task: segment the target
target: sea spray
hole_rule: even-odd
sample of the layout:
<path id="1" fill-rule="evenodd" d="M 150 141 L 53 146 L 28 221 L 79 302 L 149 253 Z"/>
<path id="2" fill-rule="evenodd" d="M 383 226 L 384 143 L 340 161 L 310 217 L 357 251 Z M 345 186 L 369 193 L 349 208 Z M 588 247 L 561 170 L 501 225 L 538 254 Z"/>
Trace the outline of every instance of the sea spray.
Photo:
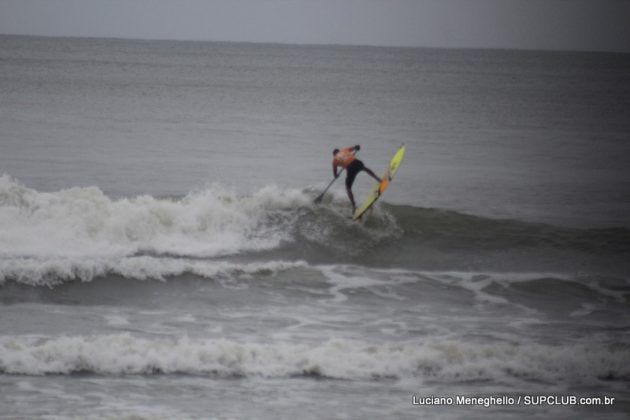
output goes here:
<path id="1" fill-rule="evenodd" d="M 525 380 L 534 379 L 552 382 L 570 379 L 586 384 L 597 383 L 602 377 L 626 380 L 630 379 L 630 369 L 626 362 L 630 356 L 630 348 L 617 348 L 602 344 L 577 344 L 569 351 L 564 347 L 536 344 L 476 344 L 432 339 L 424 342 L 374 343 L 338 338 L 308 344 L 278 341 L 264 343 L 225 339 L 197 339 L 186 336 L 166 338 L 141 337 L 127 333 L 105 335 L 47 336 L 0 336 L 0 373 L 25 375 L 68 374 L 83 372 L 106 375 L 151 374 L 182 374 L 197 375 L 281 377 L 314 375 L 329 378 L 356 380 L 368 379 L 415 378 L 450 381 Z"/>

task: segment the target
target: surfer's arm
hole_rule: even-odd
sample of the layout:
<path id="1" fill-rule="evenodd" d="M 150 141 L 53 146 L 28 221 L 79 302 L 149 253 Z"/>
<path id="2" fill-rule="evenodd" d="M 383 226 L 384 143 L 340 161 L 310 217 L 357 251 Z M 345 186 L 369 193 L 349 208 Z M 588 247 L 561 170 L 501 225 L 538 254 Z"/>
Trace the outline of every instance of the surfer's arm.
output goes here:
<path id="1" fill-rule="evenodd" d="M 338 165 L 335 164 L 337 163 L 333 160 L 332 166 L 334 178 L 337 178 L 338 176 L 338 170 L 337 172 Z"/>

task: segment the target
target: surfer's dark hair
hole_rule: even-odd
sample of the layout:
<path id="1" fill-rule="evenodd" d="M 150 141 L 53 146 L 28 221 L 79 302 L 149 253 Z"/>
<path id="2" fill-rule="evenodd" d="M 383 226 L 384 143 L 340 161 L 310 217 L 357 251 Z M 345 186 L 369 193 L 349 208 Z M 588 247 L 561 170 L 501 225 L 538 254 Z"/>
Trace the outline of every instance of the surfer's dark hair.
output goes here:
<path id="1" fill-rule="evenodd" d="M 339 149 L 334 149 L 333 151 L 333 155 L 336 155 L 339 151 Z"/>

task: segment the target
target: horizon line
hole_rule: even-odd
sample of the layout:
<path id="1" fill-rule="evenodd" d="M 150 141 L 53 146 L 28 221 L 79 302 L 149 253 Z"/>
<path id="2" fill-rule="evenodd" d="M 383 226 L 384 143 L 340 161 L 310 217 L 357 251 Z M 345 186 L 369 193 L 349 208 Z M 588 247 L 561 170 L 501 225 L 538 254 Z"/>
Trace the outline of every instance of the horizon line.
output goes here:
<path id="1" fill-rule="evenodd" d="M 156 42 L 166 42 L 232 44 L 265 45 L 288 46 L 315 47 L 350 47 L 408 49 L 464 50 L 512 51 L 525 52 L 574 53 L 629 54 L 630 51 L 613 49 L 565 49 L 543 48 L 515 47 L 507 47 L 447 46 L 411 45 L 367 44 L 339 43 L 308 43 L 292 42 L 270 41 L 254 41 L 210 39 L 188 38 L 163 38 L 155 37 L 149 38 L 117 36 L 102 36 L 92 35 L 88 36 L 80 35 L 48 35 L 34 34 L 4 33 L 0 32 L 0 37 L 48 38 L 59 39 L 95 39 L 129 41 Z"/>

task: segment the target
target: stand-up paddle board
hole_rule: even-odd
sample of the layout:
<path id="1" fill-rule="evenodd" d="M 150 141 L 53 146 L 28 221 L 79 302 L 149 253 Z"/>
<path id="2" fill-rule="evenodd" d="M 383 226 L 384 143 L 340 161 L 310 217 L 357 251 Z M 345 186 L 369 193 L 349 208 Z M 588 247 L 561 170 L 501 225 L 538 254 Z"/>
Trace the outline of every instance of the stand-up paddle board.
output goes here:
<path id="1" fill-rule="evenodd" d="M 403 144 L 394 155 L 381 178 L 382 182 L 374 186 L 368 196 L 359 208 L 357 208 L 353 215 L 353 219 L 356 220 L 360 218 L 378 199 L 388 187 L 391 181 L 396 173 L 405 153 L 405 146 Z"/>

